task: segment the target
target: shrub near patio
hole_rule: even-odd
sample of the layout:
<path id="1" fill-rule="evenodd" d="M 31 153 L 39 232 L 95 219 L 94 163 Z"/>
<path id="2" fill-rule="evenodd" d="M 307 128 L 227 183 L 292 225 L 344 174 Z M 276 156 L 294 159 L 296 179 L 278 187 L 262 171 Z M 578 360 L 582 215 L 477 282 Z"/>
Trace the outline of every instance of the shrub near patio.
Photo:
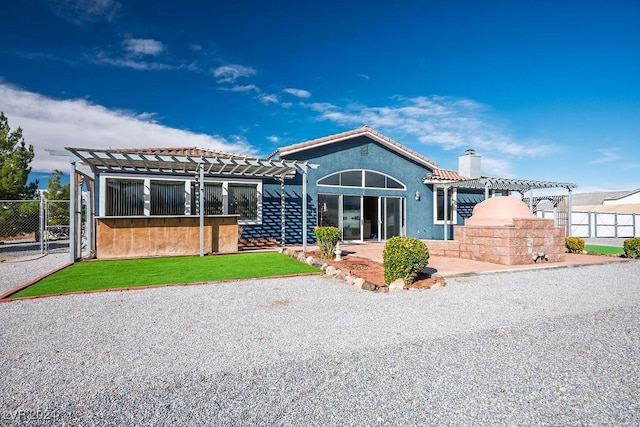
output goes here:
<path id="1" fill-rule="evenodd" d="M 580 254 L 583 253 L 585 247 L 585 243 L 584 239 L 577 237 L 567 237 L 565 240 L 565 245 L 567 249 L 570 253 L 576 254 Z"/>
<path id="2" fill-rule="evenodd" d="M 640 237 L 635 237 L 633 238 L 629 238 L 624 241 L 623 246 L 624 253 L 627 258 L 636 259 L 640 258 Z"/>
<path id="3" fill-rule="evenodd" d="M 406 285 L 414 283 L 418 275 L 428 264 L 429 256 L 428 248 L 425 243 L 416 238 L 395 236 L 388 240 L 385 245 L 383 251 L 383 255 L 384 277 L 385 283 L 389 284 L 398 279 L 403 279 Z"/>
<path id="4" fill-rule="evenodd" d="M 337 227 L 329 226 L 323 227 L 317 227 L 313 230 L 316 237 L 321 254 L 324 259 L 329 259 L 333 257 L 335 249 L 340 239 L 341 235 L 341 231 Z"/>

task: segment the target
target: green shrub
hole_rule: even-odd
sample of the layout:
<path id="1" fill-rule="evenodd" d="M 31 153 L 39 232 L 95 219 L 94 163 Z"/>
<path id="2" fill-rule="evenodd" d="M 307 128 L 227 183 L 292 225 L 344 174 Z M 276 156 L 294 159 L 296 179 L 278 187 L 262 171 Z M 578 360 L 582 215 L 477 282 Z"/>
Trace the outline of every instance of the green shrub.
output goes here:
<path id="1" fill-rule="evenodd" d="M 428 249 L 425 243 L 416 238 L 406 237 L 393 237 L 385 243 L 383 251 L 384 281 L 388 284 L 400 278 L 404 280 L 406 284 L 410 284 L 414 282 L 419 274 L 428 263 L 429 255 Z"/>
<path id="2" fill-rule="evenodd" d="M 569 252 L 572 253 L 583 253 L 585 247 L 585 243 L 584 239 L 577 237 L 567 237 L 565 240 L 565 245 Z"/>
<path id="3" fill-rule="evenodd" d="M 628 258 L 636 259 L 640 258 L 640 237 L 630 238 L 625 240 L 623 244 L 624 255 Z"/>
<path id="4" fill-rule="evenodd" d="M 324 227 L 316 227 L 314 231 L 321 254 L 324 259 L 328 259 L 333 257 L 336 246 L 340 240 L 341 236 L 341 231 L 337 227 L 329 226 Z"/>

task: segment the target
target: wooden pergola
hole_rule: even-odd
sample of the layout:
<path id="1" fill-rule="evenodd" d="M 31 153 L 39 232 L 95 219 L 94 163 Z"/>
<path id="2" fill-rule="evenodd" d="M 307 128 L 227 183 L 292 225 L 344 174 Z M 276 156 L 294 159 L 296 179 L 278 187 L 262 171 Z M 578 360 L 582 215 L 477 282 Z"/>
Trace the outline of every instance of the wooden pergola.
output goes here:
<path id="1" fill-rule="evenodd" d="M 136 174 L 149 174 L 171 176 L 191 176 L 196 178 L 199 183 L 204 183 L 206 177 L 229 178 L 268 178 L 280 181 L 281 187 L 281 244 L 284 245 L 285 235 L 285 180 L 294 178 L 298 174 L 302 174 L 302 231 L 303 249 L 307 247 L 307 171 L 318 167 L 317 165 L 299 161 L 263 159 L 202 150 L 181 150 L 183 154 L 165 154 L 157 150 L 99 150 L 87 148 L 78 148 L 66 147 L 70 160 L 71 193 L 70 208 L 70 255 L 72 263 L 81 257 L 82 227 L 78 226 L 82 223 L 82 202 L 81 191 L 83 183 L 86 179 L 89 192 L 85 224 L 88 244 L 91 250 L 95 249 L 92 237 L 95 231 L 94 218 L 95 179 L 100 173 L 109 172 Z M 204 197 L 199 197 L 200 236 L 200 255 L 204 256 Z M 201 185 L 199 190 L 202 194 L 204 189 Z"/>
<path id="2" fill-rule="evenodd" d="M 528 200 L 530 209 L 533 214 L 534 208 L 533 204 L 534 198 L 532 194 L 533 190 L 540 189 L 565 189 L 568 193 L 567 229 L 571 231 L 572 190 L 578 186 L 573 183 L 528 180 L 508 178 L 482 177 L 473 179 L 443 182 L 438 180 L 438 184 L 444 188 L 444 199 L 447 200 L 449 188 L 479 189 L 483 189 L 485 198 L 488 200 L 491 190 L 517 191 L 524 197 L 524 193 L 529 193 Z M 448 216 L 448 206 L 445 202 L 444 209 L 444 240 L 448 240 L 449 223 Z"/>

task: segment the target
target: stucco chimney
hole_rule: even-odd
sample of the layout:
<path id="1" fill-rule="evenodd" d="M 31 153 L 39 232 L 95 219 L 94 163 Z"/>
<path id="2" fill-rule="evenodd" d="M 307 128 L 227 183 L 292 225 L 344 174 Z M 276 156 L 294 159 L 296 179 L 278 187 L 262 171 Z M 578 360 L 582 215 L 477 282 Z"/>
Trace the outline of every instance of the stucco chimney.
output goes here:
<path id="1" fill-rule="evenodd" d="M 459 157 L 459 168 L 458 170 L 459 174 L 465 177 L 473 179 L 481 177 L 481 157 L 475 153 L 475 150 L 471 149 L 466 149 L 464 155 Z"/>

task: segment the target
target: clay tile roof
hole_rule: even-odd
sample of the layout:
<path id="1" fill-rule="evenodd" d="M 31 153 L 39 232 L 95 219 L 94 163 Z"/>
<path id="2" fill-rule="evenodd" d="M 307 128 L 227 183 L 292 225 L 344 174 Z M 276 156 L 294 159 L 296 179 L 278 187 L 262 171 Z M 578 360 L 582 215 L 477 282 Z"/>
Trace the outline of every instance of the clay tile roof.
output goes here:
<path id="1" fill-rule="evenodd" d="M 353 137 L 367 134 L 395 148 L 399 151 L 407 154 L 411 157 L 417 158 L 431 167 L 437 168 L 437 162 L 419 153 L 412 150 L 405 146 L 365 125 L 363 127 L 336 134 L 283 147 L 279 148 L 272 155 L 278 153 L 282 155 L 314 147 L 344 140 Z"/>
<path id="2" fill-rule="evenodd" d="M 429 174 L 425 179 L 432 181 L 465 181 L 469 179 L 461 175 L 457 172 L 452 170 L 442 169 L 436 169 L 433 173 Z"/>
<path id="3" fill-rule="evenodd" d="M 141 154 L 156 155 L 171 155 L 197 157 L 215 157 L 222 158 L 245 159 L 257 159 L 257 157 L 238 154 L 215 150 L 193 147 L 159 147 L 157 148 L 123 148 L 111 149 L 108 151 L 115 153 Z"/>

